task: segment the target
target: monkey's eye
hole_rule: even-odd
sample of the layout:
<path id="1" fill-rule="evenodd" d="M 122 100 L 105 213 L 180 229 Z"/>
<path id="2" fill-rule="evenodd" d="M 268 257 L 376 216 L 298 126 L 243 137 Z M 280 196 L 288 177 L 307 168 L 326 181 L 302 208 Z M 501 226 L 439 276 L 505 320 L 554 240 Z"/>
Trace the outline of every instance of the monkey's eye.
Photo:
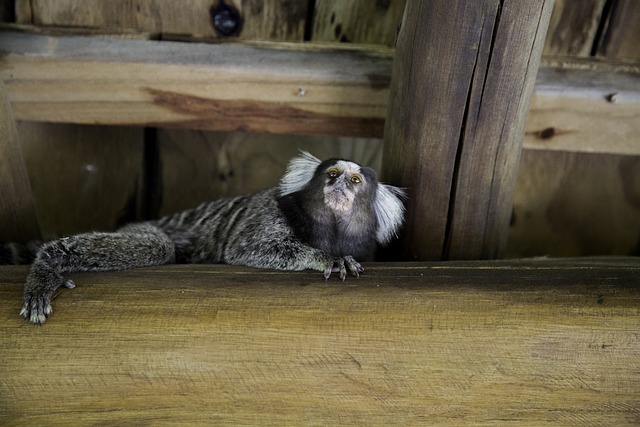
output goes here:
<path id="1" fill-rule="evenodd" d="M 337 178 L 340 174 L 339 170 L 334 168 L 332 168 L 327 171 L 328 178 Z"/>
<path id="2" fill-rule="evenodd" d="M 360 184 L 362 181 L 362 177 L 359 175 L 355 174 L 351 176 L 351 182 L 355 184 Z"/>

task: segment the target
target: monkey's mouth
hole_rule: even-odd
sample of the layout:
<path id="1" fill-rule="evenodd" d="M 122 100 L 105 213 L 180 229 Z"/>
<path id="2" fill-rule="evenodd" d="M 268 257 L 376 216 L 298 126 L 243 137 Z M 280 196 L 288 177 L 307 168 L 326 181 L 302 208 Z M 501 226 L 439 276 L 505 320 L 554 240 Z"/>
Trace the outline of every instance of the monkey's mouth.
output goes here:
<path id="1" fill-rule="evenodd" d="M 352 198 L 352 194 L 342 189 L 338 188 L 331 189 L 333 190 L 325 192 L 325 204 L 330 208 L 334 210 L 343 212 L 350 210 L 353 202 Z"/>

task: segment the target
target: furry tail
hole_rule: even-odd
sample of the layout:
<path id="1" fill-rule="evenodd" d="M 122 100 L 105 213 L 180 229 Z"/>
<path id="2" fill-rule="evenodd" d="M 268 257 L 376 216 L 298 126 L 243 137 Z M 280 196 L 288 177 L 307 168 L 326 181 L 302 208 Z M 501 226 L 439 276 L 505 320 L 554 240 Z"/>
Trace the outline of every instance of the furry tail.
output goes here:
<path id="1" fill-rule="evenodd" d="M 0 265 L 20 265 L 29 264 L 34 260 L 38 249 L 46 242 L 38 241 L 32 241 L 25 244 L 11 243 L 0 244 Z"/>

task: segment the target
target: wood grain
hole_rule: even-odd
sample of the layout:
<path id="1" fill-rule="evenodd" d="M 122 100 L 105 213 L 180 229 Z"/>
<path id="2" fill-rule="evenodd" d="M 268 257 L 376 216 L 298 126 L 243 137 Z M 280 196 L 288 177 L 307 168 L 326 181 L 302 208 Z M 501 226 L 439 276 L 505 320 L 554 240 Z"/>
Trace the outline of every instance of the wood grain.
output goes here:
<path id="1" fill-rule="evenodd" d="M 551 19 L 544 46 L 543 55 L 590 57 L 593 45 L 596 41 L 596 34 L 601 19 L 607 19 L 602 16 L 606 0 L 555 0 Z"/>
<path id="2" fill-rule="evenodd" d="M 43 237 L 49 239 L 81 232 L 100 230 L 113 230 L 123 223 L 141 219 L 138 203 L 141 197 L 141 187 L 143 179 L 144 133 L 143 128 L 72 125 L 31 122 L 19 122 L 18 127 L 23 140 L 23 151 L 34 198 L 38 204 L 37 214 Z"/>
<path id="3" fill-rule="evenodd" d="M 500 256 L 505 248 L 512 205 L 511 197 L 516 178 L 526 119 L 547 27 L 551 13 L 552 1 L 509 2 L 499 7 L 497 2 L 441 1 L 426 3 L 408 0 L 404 22 L 398 38 L 385 127 L 384 179 L 409 189 L 408 207 L 402 242 L 402 257 L 413 260 L 494 258 Z"/>
<path id="4" fill-rule="evenodd" d="M 326 281 L 314 272 L 283 273 L 228 266 L 170 266 L 114 273 L 76 275 L 77 289 L 61 291 L 54 302 L 54 314 L 43 327 L 32 327 L 17 316 L 26 268 L 0 267 L 0 423 L 13 426 L 82 424 L 281 425 L 482 425 L 498 423 L 513 425 L 637 425 L 640 420 L 640 337 L 640 266 L 636 258 L 610 260 L 528 261 L 492 263 L 370 264 L 360 280 Z"/>
<path id="5" fill-rule="evenodd" d="M 39 238 L 40 234 L 30 187 L 29 181 L 14 117 L 3 80 L 0 77 L 0 242 L 17 241 L 21 242 Z"/>
<path id="6" fill-rule="evenodd" d="M 629 156 L 533 150 L 524 150 L 514 196 L 514 206 L 506 256 L 511 257 L 549 256 L 628 255 L 640 255 L 640 156 Z"/>
<path id="7" fill-rule="evenodd" d="M 113 31 L 132 30 L 155 33 L 165 39 L 178 38 L 196 38 L 219 39 L 224 38 L 213 29 L 210 9 L 221 1 L 201 0 L 182 0 L 178 2 L 171 0 L 58 0 L 54 2 L 46 0 L 16 0 L 17 23 L 31 23 L 42 26 L 67 26 L 109 30 Z M 302 41 L 307 13 L 307 2 L 244 0 L 225 0 L 225 4 L 236 9 L 242 20 L 242 26 L 236 37 L 242 39 L 253 39 L 289 41 Z"/>
<path id="8" fill-rule="evenodd" d="M 608 59 L 619 59 L 639 63 L 640 61 L 640 24 L 640 2 L 633 0 L 617 0 L 613 2 L 611 14 L 608 18 L 606 28 L 597 50 L 597 56 Z"/>
<path id="9" fill-rule="evenodd" d="M 531 149 L 553 150 L 577 152 L 639 155 L 640 150 L 640 73 L 619 71 L 603 70 L 598 68 L 578 70 L 565 69 L 561 67 L 545 67 L 540 69 L 526 124 L 524 146 Z"/>
<path id="10" fill-rule="evenodd" d="M 0 73 L 5 80 L 15 116 L 22 120 L 92 124 L 152 125 L 227 131 L 243 130 L 279 133 L 382 137 L 392 68 L 393 51 L 386 49 L 340 48 L 336 50 L 289 44 L 277 44 L 267 48 L 231 44 L 211 45 L 179 43 L 74 37 L 51 37 L 0 32 L 0 50 L 10 53 L 0 58 Z M 640 70 L 632 65 L 609 65 L 587 60 L 548 60 L 538 74 L 526 127 L 525 148 L 620 154 L 640 154 L 638 116 L 640 105 Z"/>
<path id="11" fill-rule="evenodd" d="M 312 41 L 319 42 L 333 42 L 367 44 L 379 44 L 394 47 L 397 31 L 401 23 L 406 1 L 402 0 L 373 1 L 367 0 L 352 0 L 347 2 L 338 0 L 316 0 L 313 24 L 313 32 Z"/>
<path id="12" fill-rule="evenodd" d="M 382 132 L 392 57 L 389 49 L 362 51 L 331 48 L 308 48 L 291 45 L 278 45 L 272 49 L 264 45 L 228 44 L 214 45 L 82 37 L 54 37 L 0 32 L 0 50 L 8 53 L 0 59 L 0 68 L 7 84 L 15 114 L 19 119 L 90 124 L 169 126 L 228 131 L 237 130 L 303 134 L 337 134 L 347 136 L 380 136 Z"/>

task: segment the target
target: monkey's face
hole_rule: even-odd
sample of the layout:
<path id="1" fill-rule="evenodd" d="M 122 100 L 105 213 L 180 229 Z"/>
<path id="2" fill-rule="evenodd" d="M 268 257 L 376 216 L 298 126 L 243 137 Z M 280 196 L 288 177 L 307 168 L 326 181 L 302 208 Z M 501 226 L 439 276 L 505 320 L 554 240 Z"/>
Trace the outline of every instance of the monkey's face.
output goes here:
<path id="1" fill-rule="evenodd" d="M 325 184 L 323 188 L 324 198 L 325 205 L 331 209 L 340 213 L 347 213 L 351 211 L 358 194 L 364 191 L 369 184 L 362 169 L 358 164 L 349 161 L 339 160 L 325 169 Z"/>

